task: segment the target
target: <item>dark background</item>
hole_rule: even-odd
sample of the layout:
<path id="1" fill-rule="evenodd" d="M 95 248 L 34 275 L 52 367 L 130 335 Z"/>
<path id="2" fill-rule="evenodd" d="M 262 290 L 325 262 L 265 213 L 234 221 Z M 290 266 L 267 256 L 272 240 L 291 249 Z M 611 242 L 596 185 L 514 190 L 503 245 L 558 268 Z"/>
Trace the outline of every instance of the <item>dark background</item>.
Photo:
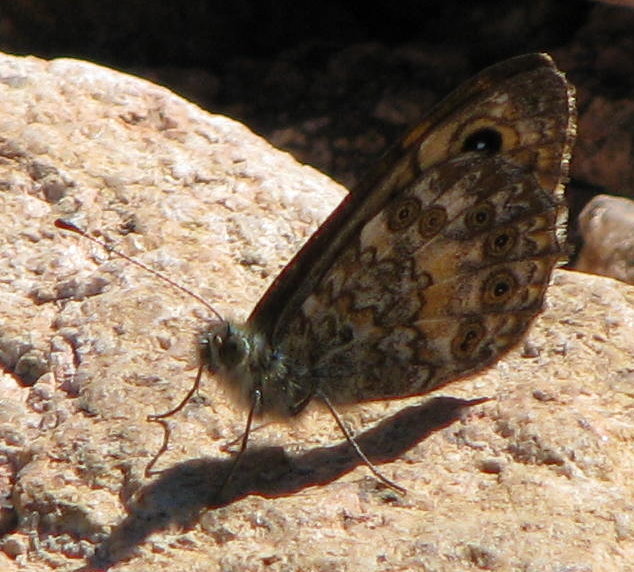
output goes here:
<path id="1" fill-rule="evenodd" d="M 355 181 L 360 169 L 430 105 L 464 79 L 494 61 L 529 51 L 552 51 L 568 44 L 588 20 L 594 4 L 578 0 L 501 2 L 402 1 L 380 2 L 373 8 L 366 2 L 263 0 L 213 1 L 209 0 L 165 1 L 16 0 L 0 4 L 0 50 L 15 54 L 33 54 L 44 58 L 69 57 L 84 59 L 142 75 L 166 85 L 213 112 L 227 114 L 243 122 L 275 143 L 348 185 Z"/>
<path id="2" fill-rule="evenodd" d="M 447 0 L 381 2 L 372 7 L 366 2 L 243 0 L 219 2 L 208 0 L 166 1 L 16 0 L 0 3 L 0 50 L 15 54 L 32 54 L 43 58 L 70 57 L 84 59 L 140 75 L 174 90 L 212 112 L 236 118 L 301 161 L 313 165 L 350 187 L 380 152 L 442 96 L 483 67 L 511 56 L 532 51 L 549 51 L 577 88 L 580 129 L 573 163 L 571 188 L 573 215 L 598 191 L 628 195 L 628 190 L 604 182 L 634 180 L 633 172 L 608 174 L 611 165 L 595 164 L 599 144 L 591 126 L 605 127 L 604 122 L 594 122 L 586 115 L 597 98 L 613 103 L 634 93 L 634 12 L 628 7 L 582 0 L 542 0 L 462 2 Z M 622 125 L 614 124 L 614 133 L 632 133 L 627 114 Z"/>
<path id="3" fill-rule="evenodd" d="M 285 0 L 236 0 L 221 2 L 207 0 L 169 1 L 159 2 L 145 0 L 102 1 L 78 0 L 16 0 L 1 4 L 2 48 L 52 57 L 66 55 L 91 59 L 114 66 L 146 65 L 151 66 L 196 66 L 222 70 L 236 56 L 277 58 L 284 51 L 313 43 L 338 49 L 350 44 L 373 41 L 393 46 L 414 41 L 438 47 L 466 46 L 475 66 L 481 67 L 501 56 L 557 46 L 568 41 L 585 22 L 594 4 L 578 0 L 502 2 L 498 1 L 456 2 L 435 0 L 380 2 L 372 7 L 366 2 L 336 2 L 332 1 L 308 2 Z"/>

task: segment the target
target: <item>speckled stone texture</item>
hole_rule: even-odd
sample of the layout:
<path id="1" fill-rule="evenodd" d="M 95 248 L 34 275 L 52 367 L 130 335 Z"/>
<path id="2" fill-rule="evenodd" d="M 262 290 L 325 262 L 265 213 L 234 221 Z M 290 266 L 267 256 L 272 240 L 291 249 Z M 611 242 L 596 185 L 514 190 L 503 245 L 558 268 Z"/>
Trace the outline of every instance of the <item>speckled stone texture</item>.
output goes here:
<path id="1" fill-rule="evenodd" d="M 349 448 L 328 413 L 315 407 L 292 424 L 271 424 L 255 431 L 248 452 L 222 504 L 213 498 L 229 468 L 231 443 L 241 435 L 246 418 L 207 376 L 197 397 L 170 421 L 170 447 L 155 466 L 161 473 L 145 479 L 143 469 L 162 443 L 161 426 L 146 422 L 146 415 L 167 410 L 185 395 L 195 374 L 195 336 L 210 316 L 203 306 L 147 273 L 52 225 L 56 217 L 67 216 L 134 257 L 203 295 L 222 313 L 244 318 L 281 268 L 346 192 L 311 168 L 301 166 L 231 120 L 208 114 L 156 85 L 94 65 L 68 60 L 44 60 L 0 56 L 0 200 L 4 223 L 0 229 L 0 356 L 5 370 L 0 379 L 0 490 L 3 496 L 0 570 L 71 570 L 110 566 L 112 570 L 511 570 L 627 570 L 634 557 L 634 288 L 610 279 L 557 270 L 545 309 L 520 347 L 487 372 L 421 398 L 351 407 L 342 411 L 364 450 L 386 475 L 411 491 L 403 498 L 378 484 Z"/>

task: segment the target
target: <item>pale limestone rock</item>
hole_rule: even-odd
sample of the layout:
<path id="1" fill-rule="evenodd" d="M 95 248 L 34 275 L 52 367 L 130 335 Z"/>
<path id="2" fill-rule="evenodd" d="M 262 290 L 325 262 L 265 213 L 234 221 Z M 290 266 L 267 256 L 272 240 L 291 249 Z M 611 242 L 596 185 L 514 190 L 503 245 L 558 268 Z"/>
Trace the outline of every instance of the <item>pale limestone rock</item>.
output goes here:
<path id="1" fill-rule="evenodd" d="M 597 195 L 585 207 L 579 217 L 579 227 L 583 240 L 583 246 L 576 264 L 578 270 L 612 277 L 634 285 L 634 201 L 625 198 L 606 195 Z"/>
<path id="2" fill-rule="evenodd" d="M 626 569 L 634 559 L 634 288 L 609 279 L 558 270 L 544 314 L 538 317 L 524 344 L 484 374 L 444 387 L 432 396 L 352 407 L 344 412 L 364 449 L 386 475 L 412 491 L 402 498 L 378 485 L 347 447 L 329 414 L 314 407 L 290 425 L 273 424 L 254 432 L 250 450 L 232 484 L 234 495 L 223 508 L 214 506 L 214 492 L 231 464 L 223 448 L 241 435 L 245 419 L 209 378 L 204 380 L 201 395 L 171 420 L 171 446 L 156 466 L 165 472 L 146 481 L 142 470 L 162 442 L 162 429 L 145 417 L 175 405 L 190 387 L 195 367 L 195 337 L 208 315 L 199 304 L 148 274 L 53 226 L 55 217 L 68 215 L 137 258 L 208 298 L 222 313 L 244 318 L 285 262 L 343 196 L 343 191 L 323 176 L 276 151 L 237 123 L 205 112 L 152 84 L 86 63 L 1 56 L 0 61 L 0 198 L 3 210 L 0 357 L 8 370 L 0 380 L 0 485 L 19 516 L 19 528 L 3 539 L 0 570 L 42 570 L 129 561 L 118 568 L 127 570 L 458 570 L 480 568 L 499 570 Z"/>

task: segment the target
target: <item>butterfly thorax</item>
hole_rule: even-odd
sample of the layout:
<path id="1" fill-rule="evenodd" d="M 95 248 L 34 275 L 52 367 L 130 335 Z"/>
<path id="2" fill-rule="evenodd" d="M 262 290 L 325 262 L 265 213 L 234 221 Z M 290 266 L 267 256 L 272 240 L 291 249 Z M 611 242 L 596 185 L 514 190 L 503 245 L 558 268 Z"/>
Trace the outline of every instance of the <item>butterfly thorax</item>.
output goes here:
<path id="1" fill-rule="evenodd" d="M 255 331 L 247 325 L 228 321 L 213 323 L 202 335 L 200 341 L 200 358 L 207 368 L 221 383 L 238 403 L 249 408 L 254 407 L 255 414 L 276 418 L 287 418 L 298 414 L 307 405 L 314 393 L 312 388 L 294 382 L 286 356 L 272 347 L 265 335 Z"/>

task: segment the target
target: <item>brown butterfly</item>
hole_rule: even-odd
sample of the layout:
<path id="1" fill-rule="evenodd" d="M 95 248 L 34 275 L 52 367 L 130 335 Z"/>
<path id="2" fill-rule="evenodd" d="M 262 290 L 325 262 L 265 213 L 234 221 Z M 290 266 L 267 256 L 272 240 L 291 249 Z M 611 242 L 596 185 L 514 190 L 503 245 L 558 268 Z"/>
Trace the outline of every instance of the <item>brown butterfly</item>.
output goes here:
<path id="1" fill-rule="evenodd" d="M 564 252 L 566 211 L 562 194 L 575 133 L 574 91 L 547 54 L 530 54 L 505 61 L 481 72 L 447 97 L 381 159 L 374 172 L 353 190 L 277 277 L 244 324 L 235 324 L 219 317 L 200 338 L 201 365 L 195 383 L 185 400 L 174 410 L 152 418 L 161 419 L 180 409 L 197 388 L 205 367 L 250 410 L 240 452 L 245 449 L 254 416 L 286 418 L 298 415 L 314 397 L 326 404 L 358 454 L 384 482 L 399 488 L 376 472 L 335 412 L 334 405 L 419 395 L 490 366 L 519 341 L 541 308 L 551 272 Z"/>

